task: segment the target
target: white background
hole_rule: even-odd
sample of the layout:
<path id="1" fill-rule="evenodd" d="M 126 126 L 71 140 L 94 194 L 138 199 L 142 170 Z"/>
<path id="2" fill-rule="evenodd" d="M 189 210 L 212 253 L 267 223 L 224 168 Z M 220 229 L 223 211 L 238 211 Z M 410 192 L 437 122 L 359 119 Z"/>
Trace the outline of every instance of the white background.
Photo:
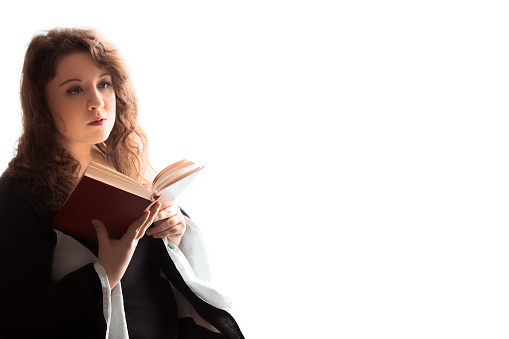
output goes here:
<path id="1" fill-rule="evenodd" d="M 60 26 L 84 26 L 96 28 L 118 47 L 127 61 L 139 95 L 141 122 L 149 137 L 153 164 L 158 169 L 184 157 L 206 164 L 206 170 L 193 184 L 179 202 L 204 230 L 214 270 L 214 281 L 230 295 L 234 303 L 232 311 L 247 338 L 505 338 L 509 337 L 508 208 L 509 197 L 508 126 L 509 61 L 508 12 L 501 1 L 262 1 L 229 1 L 168 2 L 86 1 L 12 2 L 1 9 L 0 97 L 1 101 L 0 164 L 5 168 L 20 132 L 19 79 L 25 47 L 35 32 Z"/>

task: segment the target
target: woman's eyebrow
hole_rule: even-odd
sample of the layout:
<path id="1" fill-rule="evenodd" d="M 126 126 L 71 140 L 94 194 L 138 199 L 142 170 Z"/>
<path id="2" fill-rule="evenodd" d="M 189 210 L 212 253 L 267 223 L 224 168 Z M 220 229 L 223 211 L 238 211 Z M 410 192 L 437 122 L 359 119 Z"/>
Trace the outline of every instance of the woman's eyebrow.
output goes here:
<path id="1" fill-rule="evenodd" d="M 75 81 L 78 82 L 82 82 L 82 80 L 78 79 L 69 79 L 65 81 L 58 86 L 60 87 L 64 85 L 69 82 Z M 111 74 L 109 73 L 105 73 L 99 76 L 99 78 L 101 78 L 107 76 L 111 76 Z"/>
<path id="2" fill-rule="evenodd" d="M 78 82 L 83 82 L 79 79 L 70 79 L 68 80 L 67 80 L 60 84 L 59 87 L 63 86 L 64 85 L 69 82 L 75 81 Z"/>

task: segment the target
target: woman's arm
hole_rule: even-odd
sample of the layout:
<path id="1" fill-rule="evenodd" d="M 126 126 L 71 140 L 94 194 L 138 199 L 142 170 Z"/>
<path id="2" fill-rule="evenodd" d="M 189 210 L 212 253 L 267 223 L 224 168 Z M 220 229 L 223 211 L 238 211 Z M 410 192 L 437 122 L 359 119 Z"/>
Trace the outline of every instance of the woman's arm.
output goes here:
<path id="1" fill-rule="evenodd" d="M 0 181 L 0 271 L 2 275 L 0 282 L 0 333 L 4 338 L 43 337 L 57 338 L 62 337 L 87 337 L 104 336 L 106 328 L 102 307 L 102 291 L 100 281 L 92 263 L 66 275 L 60 282 L 52 282 L 51 277 L 53 250 L 56 242 L 55 234 L 49 225 L 48 217 L 36 199 L 15 189 L 13 183 L 3 178 Z"/>

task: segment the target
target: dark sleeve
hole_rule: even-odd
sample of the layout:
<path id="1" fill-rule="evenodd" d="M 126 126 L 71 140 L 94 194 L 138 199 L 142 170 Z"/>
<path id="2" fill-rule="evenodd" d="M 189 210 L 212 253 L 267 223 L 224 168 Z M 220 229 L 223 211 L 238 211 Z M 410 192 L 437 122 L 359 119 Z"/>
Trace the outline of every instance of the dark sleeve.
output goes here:
<path id="1" fill-rule="evenodd" d="M 51 281 L 52 258 L 56 240 L 56 234 L 49 225 L 48 217 L 38 200 L 27 193 L 21 192 L 3 177 L 0 180 L 0 270 L 2 277 L 0 281 L 0 337 L 7 338 L 83 338 L 103 338 L 106 327 L 102 307 L 102 290 L 100 280 L 91 263 L 67 275 L 58 283 Z"/>

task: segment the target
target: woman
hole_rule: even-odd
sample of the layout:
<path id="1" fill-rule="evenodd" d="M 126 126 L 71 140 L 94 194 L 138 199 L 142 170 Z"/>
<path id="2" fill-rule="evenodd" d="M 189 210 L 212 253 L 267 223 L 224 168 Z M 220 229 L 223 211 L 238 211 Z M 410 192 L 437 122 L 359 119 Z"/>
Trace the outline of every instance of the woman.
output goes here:
<path id="1" fill-rule="evenodd" d="M 97 245 L 50 228 L 50 223 L 91 161 L 108 166 L 145 184 L 149 182 L 151 172 L 146 155 L 146 138 L 137 124 L 137 108 L 135 95 L 125 70 L 115 50 L 92 31 L 79 29 L 56 29 L 33 37 L 26 52 L 21 81 L 21 99 L 23 114 L 23 129 L 16 154 L 0 179 L 0 270 L 3 275 L 0 285 L 0 334 L 7 338 L 244 338 L 235 321 L 227 312 L 230 301 L 208 283 L 208 270 L 197 226 L 175 206 L 162 209 L 156 204 L 132 223 L 125 235 L 119 240 L 110 240 L 103 221 L 91 220 L 99 240 Z"/>

